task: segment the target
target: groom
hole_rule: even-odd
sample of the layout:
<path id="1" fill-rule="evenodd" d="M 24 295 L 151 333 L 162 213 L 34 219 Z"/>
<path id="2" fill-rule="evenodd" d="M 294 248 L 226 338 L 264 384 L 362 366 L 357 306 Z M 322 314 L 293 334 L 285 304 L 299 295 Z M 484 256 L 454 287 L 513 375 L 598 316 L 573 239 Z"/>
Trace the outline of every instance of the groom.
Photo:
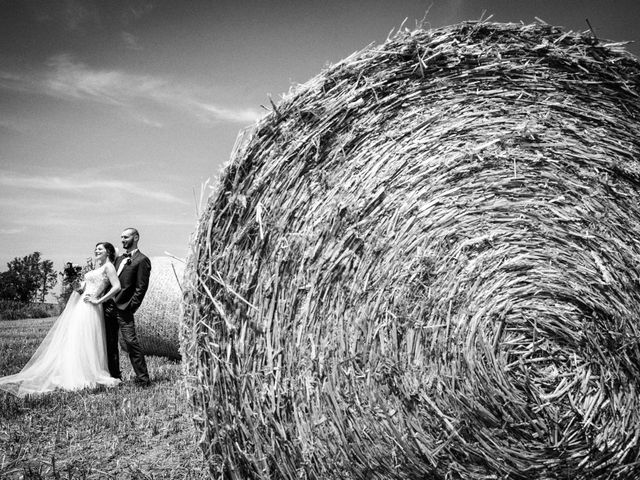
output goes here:
<path id="1" fill-rule="evenodd" d="M 112 377 L 121 378 L 119 359 L 118 333 L 119 329 L 128 351 L 130 360 L 136 376 L 135 382 L 143 386 L 149 386 L 150 382 L 145 358 L 136 335 L 134 320 L 134 314 L 142 302 L 148 288 L 151 266 L 150 260 L 138 250 L 139 232 L 134 228 L 126 228 L 121 235 L 122 246 L 126 252 L 115 260 L 115 266 L 121 285 L 121 290 L 114 298 L 105 302 L 104 307 L 108 364 L 109 371 Z"/>

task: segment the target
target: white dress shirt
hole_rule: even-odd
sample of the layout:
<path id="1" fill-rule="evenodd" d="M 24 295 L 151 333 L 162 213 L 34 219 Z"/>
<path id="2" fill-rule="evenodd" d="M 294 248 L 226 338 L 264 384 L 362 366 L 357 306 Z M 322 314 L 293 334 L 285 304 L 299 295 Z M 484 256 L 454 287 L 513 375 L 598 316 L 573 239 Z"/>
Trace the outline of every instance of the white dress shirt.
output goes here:
<path id="1" fill-rule="evenodd" d="M 135 249 L 127 253 L 131 256 L 127 259 L 124 259 L 120 264 L 117 271 L 117 272 L 118 277 L 128 263 L 130 263 L 133 256 L 138 250 L 139 249 Z"/>

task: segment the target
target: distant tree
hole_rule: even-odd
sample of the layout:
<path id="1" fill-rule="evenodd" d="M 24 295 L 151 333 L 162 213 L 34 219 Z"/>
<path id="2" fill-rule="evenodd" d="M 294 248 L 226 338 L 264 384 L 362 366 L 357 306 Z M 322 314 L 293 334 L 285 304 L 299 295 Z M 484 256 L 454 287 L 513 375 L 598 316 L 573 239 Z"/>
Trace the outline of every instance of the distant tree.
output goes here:
<path id="1" fill-rule="evenodd" d="M 19 282 L 17 281 L 19 280 L 15 272 L 9 271 L 0 272 L 0 300 L 18 301 L 18 291 L 16 286 Z"/>
<path id="2" fill-rule="evenodd" d="M 55 283 L 55 278 L 57 275 L 53 270 L 53 265 L 51 261 L 47 260 L 41 260 L 41 256 L 40 252 L 35 252 L 21 258 L 17 257 L 7 263 L 8 271 L 1 272 L 0 298 L 6 300 L 12 300 L 25 303 L 36 300 L 39 291 L 44 290 L 44 296 Z M 54 276 L 54 280 L 50 279 Z"/>
<path id="3" fill-rule="evenodd" d="M 42 260 L 40 263 L 41 283 L 39 288 L 40 300 L 44 304 L 46 296 L 50 291 L 57 283 L 57 272 L 53 268 L 53 262 L 50 260 Z"/>

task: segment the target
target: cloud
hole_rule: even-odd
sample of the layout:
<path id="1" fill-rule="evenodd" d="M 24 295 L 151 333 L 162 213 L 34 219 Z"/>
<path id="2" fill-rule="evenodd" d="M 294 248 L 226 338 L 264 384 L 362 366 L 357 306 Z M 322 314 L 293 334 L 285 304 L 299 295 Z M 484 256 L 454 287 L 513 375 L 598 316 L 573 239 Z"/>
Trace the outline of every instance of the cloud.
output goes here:
<path id="1" fill-rule="evenodd" d="M 178 217 L 173 217 L 173 218 L 157 214 L 155 215 L 142 214 L 136 217 L 134 222 L 138 225 L 157 226 L 169 227 L 172 226 L 191 226 L 194 230 L 197 225 L 197 218 L 195 216 L 185 218 L 184 216 Z"/>
<path id="2" fill-rule="evenodd" d="M 241 123 L 253 123 L 263 114 L 253 109 L 228 109 L 206 103 L 194 102 L 193 106 L 195 112 L 201 111 L 200 116 L 205 119 L 226 119 Z"/>
<path id="3" fill-rule="evenodd" d="M 0 136 L 5 135 L 9 135 L 16 136 L 16 135 L 20 136 L 25 135 L 25 132 L 18 122 L 6 119 L 0 119 Z"/>
<path id="4" fill-rule="evenodd" d="M 36 21 L 43 23 L 54 23 L 69 31 L 76 32 L 85 32 L 92 27 L 101 24 L 101 17 L 99 9 L 96 3 L 91 0 L 64 0 L 61 2 L 53 2 L 49 0 L 25 0 L 25 3 L 30 10 Z"/>
<path id="5" fill-rule="evenodd" d="M 84 30 L 86 26 L 89 28 L 94 25 L 99 25 L 101 20 L 99 11 L 96 5 L 90 2 L 81 2 L 77 0 L 66 0 L 65 2 L 64 17 L 68 30 Z"/>
<path id="6" fill-rule="evenodd" d="M 174 204 L 189 205 L 189 202 L 156 188 L 152 188 L 139 183 L 123 180 L 91 180 L 81 176 L 64 178 L 60 177 L 33 176 L 21 175 L 6 171 L 0 171 L 0 185 L 3 189 L 10 188 L 19 189 L 23 195 L 25 190 L 35 190 L 41 193 L 46 192 L 67 193 L 74 194 L 95 192 L 99 195 L 116 194 L 125 194 L 153 201 Z"/>
<path id="7" fill-rule="evenodd" d="M 134 50 L 139 51 L 143 49 L 139 42 L 138 38 L 134 35 L 130 33 L 126 32 L 121 32 L 121 38 L 124 43 L 126 48 L 130 50 Z"/>
<path id="8" fill-rule="evenodd" d="M 96 101 L 102 103 L 118 105 L 126 105 L 125 99 L 133 94 L 131 90 L 134 84 L 128 84 L 126 76 L 116 71 L 101 71 L 88 69 L 82 64 L 75 64 L 69 55 L 59 55 L 50 59 L 48 65 L 53 70 L 46 73 L 39 86 L 45 94 L 59 97 L 83 99 Z"/>
<path id="9" fill-rule="evenodd" d="M 14 235 L 22 233 L 26 230 L 22 227 L 20 228 L 0 228 L 0 235 Z"/>
<path id="10" fill-rule="evenodd" d="M 133 112 L 132 117 L 137 121 L 145 125 L 155 128 L 163 128 L 164 124 L 161 122 L 152 119 L 145 115 L 143 115 L 138 112 Z"/>
<path id="11" fill-rule="evenodd" d="M 112 24 L 121 25 L 130 25 L 150 13 L 154 8 L 154 4 L 147 0 L 128 0 L 124 2 L 104 2 L 97 0 L 23 0 L 30 11 L 33 18 L 38 22 L 55 24 L 70 32 L 82 34 L 86 34 L 96 27 L 107 27 Z"/>
<path id="12" fill-rule="evenodd" d="M 154 9 L 154 5 L 152 2 L 145 0 L 128 0 L 126 3 L 127 8 L 121 11 L 120 16 L 120 20 L 124 26 L 134 22 L 147 15 Z"/>
<path id="13" fill-rule="evenodd" d="M 43 73 L 22 75 L 12 72 L 0 71 L 0 86 L 10 90 L 37 93 L 59 98 L 101 103 L 126 109 L 131 112 L 135 112 L 135 117 L 158 127 L 158 123 L 139 113 L 147 101 L 154 105 L 184 112 L 206 123 L 213 123 L 221 121 L 249 124 L 254 122 L 263 114 L 256 109 L 227 107 L 218 105 L 210 100 L 211 94 L 203 89 L 183 85 L 153 76 L 132 74 L 116 70 L 105 70 L 93 69 L 82 63 L 75 61 L 71 55 L 63 54 L 52 57 L 47 63 L 47 70 Z"/>
<path id="14" fill-rule="evenodd" d="M 87 218 L 83 217 L 79 211 L 71 211 L 63 210 L 48 214 L 42 214 L 32 209 L 25 209 L 24 214 L 19 217 L 7 218 L 10 223 L 18 224 L 21 226 L 9 230 L 19 230 L 21 233 L 27 231 L 27 229 L 63 226 L 72 227 L 81 227 L 87 224 Z"/>
<path id="15" fill-rule="evenodd" d="M 63 238 L 88 229 L 95 230 L 107 225 L 118 225 L 122 223 L 181 229 L 193 228 L 197 220 L 191 209 L 192 200 L 181 198 L 171 193 L 166 185 L 100 177 L 92 170 L 86 170 L 68 177 L 48 176 L 41 174 L 16 173 L 7 169 L 0 169 L 0 216 L 3 220 L 0 232 L 4 242 L 9 242 L 21 233 L 27 232 L 31 235 L 55 235 Z"/>

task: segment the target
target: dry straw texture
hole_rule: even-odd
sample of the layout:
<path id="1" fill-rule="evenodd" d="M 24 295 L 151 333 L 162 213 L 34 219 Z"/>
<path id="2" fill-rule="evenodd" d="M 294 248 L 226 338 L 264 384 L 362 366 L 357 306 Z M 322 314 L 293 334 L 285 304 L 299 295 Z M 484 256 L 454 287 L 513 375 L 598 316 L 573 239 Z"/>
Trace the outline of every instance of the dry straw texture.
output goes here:
<path id="1" fill-rule="evenodd" d="M 292 91 L 238 146 L 201 218 L 185 280 L 185 326 L 182 339 L 202 443 L 214 475 L 230 479 L 498 479 L 591 479 L 640 477 L 640 341 L 640 64 L 619 45 L 545 25 L 468 23 L 436 30 L 399 33 L 384 44 L 355 54 Z"/>
<path id="2" fill-rule="evenodd" d="M 152 267 L 148 290 L 142 303 L 135 315 L 136 332 L 143 352 L 147 355 L 163 356 L 174 359 L 180 359 L 179 327 L 181 315 L 180 311 L 182 294 L 181 285 L 184 269 L 184 263 L 168 257 L 150 257 Z M 122 341 L 120 346 L 126 351 L 126 347 Z"/>

